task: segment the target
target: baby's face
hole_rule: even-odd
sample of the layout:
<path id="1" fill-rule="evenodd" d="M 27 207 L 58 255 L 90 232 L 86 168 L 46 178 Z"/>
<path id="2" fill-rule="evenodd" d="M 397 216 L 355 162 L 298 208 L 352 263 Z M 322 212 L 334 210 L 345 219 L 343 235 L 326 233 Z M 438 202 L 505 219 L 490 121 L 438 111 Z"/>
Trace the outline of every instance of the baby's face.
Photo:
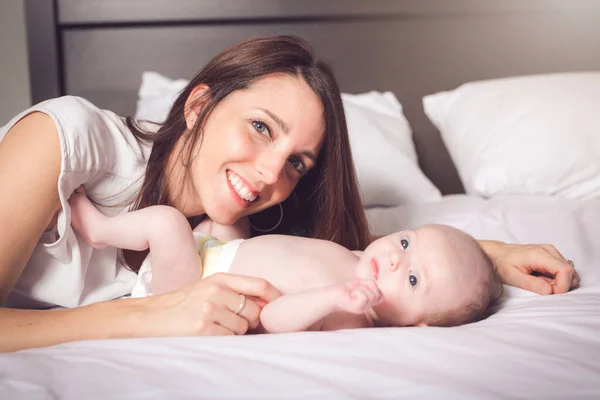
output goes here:
<path id="1" fill-rule="evenodd" d="M 474 250 L 478 252 L 477 245 L 461 232 L 453 228 L 436 225 L 426 225 L 413 230 L 399 232 L 380 238 L 367 247 L 362 255 L 357 268 L 357 277 L 376 280 L 384 298 L 383 302 L 373 307 L 378 319 L 383 323 L 398 326 L 423 325 L 428 316 L 454 309 L 464 302 L 467 297 L 472 295 L 479 274 L 467 267 L 467 263 Z"/>

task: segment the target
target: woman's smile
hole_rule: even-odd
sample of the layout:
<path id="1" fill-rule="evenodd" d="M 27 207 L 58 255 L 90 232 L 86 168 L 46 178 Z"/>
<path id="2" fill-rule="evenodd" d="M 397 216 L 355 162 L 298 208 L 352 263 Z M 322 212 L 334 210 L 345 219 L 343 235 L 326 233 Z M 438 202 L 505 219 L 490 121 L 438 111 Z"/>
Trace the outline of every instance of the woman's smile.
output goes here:
<path id="1" fill-rule="evenodd" d="M 237 204 L 244 208 L 250 207 L 252 203 L 256 201 L 259 197 L 257 191 L 249 187 L 245 181 L 240 177 L 231 171 L 227 171 L 227 183 L 229 187 L 233 197 Z"/>

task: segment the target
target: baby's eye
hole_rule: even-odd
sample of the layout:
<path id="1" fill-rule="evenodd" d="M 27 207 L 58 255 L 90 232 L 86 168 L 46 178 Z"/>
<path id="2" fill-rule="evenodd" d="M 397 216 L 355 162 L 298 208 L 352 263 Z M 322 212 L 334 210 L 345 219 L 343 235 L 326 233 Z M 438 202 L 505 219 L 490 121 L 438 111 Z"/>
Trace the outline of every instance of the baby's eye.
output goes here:
<path id="1" fill-rule="evenodd" d="M 406 250 L 409 246 L 409 244 L 410 244 L 408 239 L 406 238 L 402 238 L 400 242 L 402 247 Z"/>
<path id="2" fill-rule="evenodd" d="M 410 273 L 409 276 L 409 281 L 411 285 L 411 286 L 416 287 L 418 283 L 418 280 L 416 276 L 412 273 Z"/>
<path id="3" fill-rule="evenodd" d="M 259 120 L 253 120 L 252 123 L 256 131 L 266 136 L 271 136 L 269 128 L 265 123 Z"/>

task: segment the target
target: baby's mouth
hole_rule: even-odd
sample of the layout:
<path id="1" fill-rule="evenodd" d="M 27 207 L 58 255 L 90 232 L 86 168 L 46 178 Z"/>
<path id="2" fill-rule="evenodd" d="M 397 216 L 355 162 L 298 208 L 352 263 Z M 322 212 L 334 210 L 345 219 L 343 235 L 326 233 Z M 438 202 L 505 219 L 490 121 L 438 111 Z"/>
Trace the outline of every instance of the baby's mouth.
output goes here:
<path id="1" fill-rule="evenodd" d="M 374 280 L 376 280 L 378 279 L 379 271 L 379 266 L 376 259 L 372 257 L 371 262 L 371 267 L 373 274 Z"/>

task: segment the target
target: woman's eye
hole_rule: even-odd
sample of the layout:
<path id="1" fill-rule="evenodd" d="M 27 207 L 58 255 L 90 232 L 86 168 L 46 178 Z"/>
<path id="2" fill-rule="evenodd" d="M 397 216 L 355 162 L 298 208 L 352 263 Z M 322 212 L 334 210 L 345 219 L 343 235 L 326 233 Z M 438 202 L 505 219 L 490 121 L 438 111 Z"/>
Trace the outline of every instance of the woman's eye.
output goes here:
<path id="1" fill-rule="evenodd" d="M 402 238 L 400 242 L 402 247 L 402 248 L 406 250 L 409 246 L 409 244 L 410 244 L 408 239 L 404 238 L 403 239 Z"/>
<path id="2" fill-rule="evenodd" d="M 270 137 L 271 135 L 270 131 L 267 125 L 261 121 L 255 120 L 256 121 L 252 121 L 253 126 L 256 131 L 262 134 Z"/>
<path id="3" fill-rule="evenodd" d="M 290 164 L 303 176 L 306 171 L 306 167 L 304 163 L 299 159 L 295 157 L 293 157 L 289 159 Z"/>
<path id="4" fill-rule="evenodd" d="M 412 273 L 410 273 L 409 276 L 409 281 L 411 285 L 411 286 L 416 287 L 418 283 L 418 280 L 416 276 Z"/>

